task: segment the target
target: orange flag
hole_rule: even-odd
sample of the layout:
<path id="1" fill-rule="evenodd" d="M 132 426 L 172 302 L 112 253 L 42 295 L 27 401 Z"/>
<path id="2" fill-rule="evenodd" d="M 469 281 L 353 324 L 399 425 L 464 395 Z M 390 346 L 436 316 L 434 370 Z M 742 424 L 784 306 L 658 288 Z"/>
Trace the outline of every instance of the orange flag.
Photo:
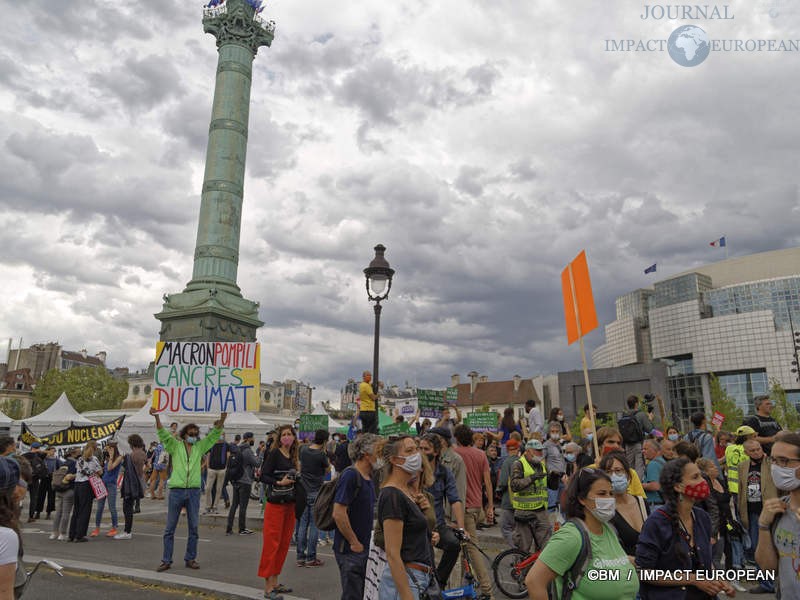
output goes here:
<path id="1" fill-rule="evenodd" d="M 598 327 L 598 323 L 585 251 L 581 252 L 562 272 L 562 292 L 564 304 L 568 346 L 591 331 Z"/>

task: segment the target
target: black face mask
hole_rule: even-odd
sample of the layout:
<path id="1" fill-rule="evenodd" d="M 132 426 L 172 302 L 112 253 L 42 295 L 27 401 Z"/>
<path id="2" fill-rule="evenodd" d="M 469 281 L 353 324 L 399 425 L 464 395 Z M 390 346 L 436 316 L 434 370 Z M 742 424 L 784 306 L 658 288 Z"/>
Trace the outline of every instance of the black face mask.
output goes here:
<path id="1" fill-rule="evenodd" d="M 251 447 L 254 446 L 254 441 L 250 441 L 249 444 Z"/>
<path id="2" fill-rule="evenodd" d="M 435 454 L 425 454 L 426 458 L 431 462 L 434 462 L 436 458 Z"/>

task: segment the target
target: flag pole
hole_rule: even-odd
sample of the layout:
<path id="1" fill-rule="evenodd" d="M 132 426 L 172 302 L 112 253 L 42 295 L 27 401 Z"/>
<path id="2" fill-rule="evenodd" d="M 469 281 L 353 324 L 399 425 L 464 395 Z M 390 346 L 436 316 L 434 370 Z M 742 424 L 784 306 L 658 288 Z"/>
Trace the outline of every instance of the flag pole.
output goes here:
<path id="1" fill-rule="evenodd" d="M 594 409 L 591 395 L 588 371 L 583 337 L 580 320 L 574 280 L 571 262 L 568 267 L 568 269 L 572 299 L 579 342 L 583 369 L 589 409 L 589 415 L 593 436 L 593 444 L 595 455 L 595 461 L 599 461 L 600 457 L 598 443 L 596 425 L 594 415 Z"/>
<path id="2" fill-rule="evenodd" d="M 727 237 L 725 234 L 723 237 L 725 240 L 725 247 L 726 261 L 728 258 L 728 242 Z"/>

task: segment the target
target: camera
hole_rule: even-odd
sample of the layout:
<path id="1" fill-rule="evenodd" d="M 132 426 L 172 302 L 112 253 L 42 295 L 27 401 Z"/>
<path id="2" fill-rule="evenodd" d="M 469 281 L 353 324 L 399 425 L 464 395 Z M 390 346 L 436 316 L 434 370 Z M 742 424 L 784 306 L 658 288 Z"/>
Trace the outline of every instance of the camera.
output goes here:
<path id="1" fill-rule="evenodd" d="M 297 473 L 296 469 L 291 469 L 287 472 L 286 477 L 293 480 L 295 480 L 296 479 Z"/>
<path id="2" fill-rule="evenodd" d="M 656 398 L 654 394 L 650 393 L 646 394 L 644 394 L 644 399 L 649 406 L 651 402 L 655 401 Z"/>

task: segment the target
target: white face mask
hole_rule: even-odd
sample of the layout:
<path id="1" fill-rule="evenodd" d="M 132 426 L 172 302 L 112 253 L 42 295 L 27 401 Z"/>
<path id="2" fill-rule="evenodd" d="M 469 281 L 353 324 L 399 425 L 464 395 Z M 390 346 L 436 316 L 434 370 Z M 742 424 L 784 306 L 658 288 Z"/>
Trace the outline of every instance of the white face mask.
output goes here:
<path id="1" fill-rule="evenodd" d="M 610 498 L 594 498 L 595 508 L 589 510 L 600 522 L 607 523 L 614 517 L 616 510 L 616 499 L 612 497 Z"/>
<path id="2" fill-rule="evenodd" d="M 422 468 L 422 458 L 421 453 L 417 452 L 415 454 L 405 457 L 405 462 L 398 466 L 402 469 L 408 473 L 413 475 L 419 472 Z"/>
<path id="3" fill-rule="evenodd" d="M 777 489 L 787 491 L 792 491 L 800 488 L 800 479 L 797 478 L 796 473 L 796 468 L 782 467 L 773 464 L 771 467 L 771 472 L 772 478 Z"/>
<path id="4" fill-rule="evenodd" d="M 549 435 L 550 439 L 556 441 L 560 439 L 560 434 L 551 432 Z"/>

